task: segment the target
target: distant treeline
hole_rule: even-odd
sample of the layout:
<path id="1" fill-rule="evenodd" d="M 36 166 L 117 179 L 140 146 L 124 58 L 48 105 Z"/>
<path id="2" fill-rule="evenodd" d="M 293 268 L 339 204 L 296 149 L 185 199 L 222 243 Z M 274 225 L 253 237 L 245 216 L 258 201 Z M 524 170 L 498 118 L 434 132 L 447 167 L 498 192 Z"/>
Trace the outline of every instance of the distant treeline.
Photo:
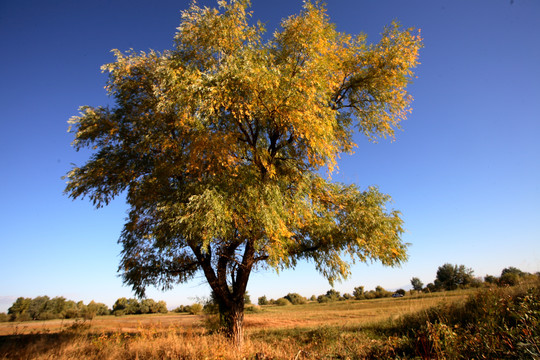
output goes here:
<path id="1" fill-rule="evenodd" d="M 29 298 L 19 297 L 8 310 L 8 314 L 0 313 L 0 321 L 21 321 L 80 318 L 91 319 L 97 316 L 108 315 L 112 314 L 118 316 L 132 314 L 141 314 L 164 313 L 168 312 L 165 301 L 159 301 L 157 302 L 152 299 L 144 299 L 140 301 L 136 299 L 119 298 L 111 309 L 105 304 L 92 301 L 86 305 L 81 301 L 77 302 L 61 297 L 50 298 L 47 296 L 39 296 L 35 298 Z"/>
<path id="2" fill-rule="evenodd" d="M 485 286 L 513 286 L 525 282 L 533 281 L 540 277 L 540 273 L 532 274 L 522 271 L 514 267 L 509 267 L 504 269 L 499 277 L 488 275 L 483 278 L 475 277 L 473 270 L 462 265 L 453 265 L 448 263 L 438 267 L 436 279 L 425 286 L 419 278 L 415 277 L 411 278 L 411 284 L 413 288 L 409 293 L 430 292 L 446 291 L 459 289 L 474 288 Z M 280 306 L 305 304 L 309 301 L 323 303 L 336 301 L 353 300 L 361 300 L 390 297 L 401 297 L 406 295 L 407 291 L 400 289 L 393 292 L 385 290 L 382 286 L 378 286 L 373 290 L 365 291 L 363 286 L 354 287 L 352 294 L 346 293 L 342 294 L 334 289 L 330 289 L 324 294 L 318 296 L 312 295 L 309 299 L 296 293 L 290 293 L 283 297 L 276 299 L 268 299 L 264 296 L 258 298 L 258 305 L 276 305 Z"/>
<path id="3" fill-rule="evenodd" d="M 435 280 L 424 287 L 422 282 L 417 278 L 412 278 L 411 283 L 413 290 L 425 292 L 434 292 L 476 287 L 497 285 L 498 286 L 512 286 L 517 285 L 523 282 L 527 282 L 534 281 L 540 274 L 540 273 L 532 274 L 521 270 L 515 267 L 508 267 L 503 269 L 500 276 L 486 275 L 482 280 L 482 277 L 475 277 L 473 270 L 462 265 L 454 265 L 447 263 L 438 268 Z"/>
<path id="4" fill-rule="evenodd" d="M 128 299 L 123 297 L 118 299 L 113 306 L 111 313 L 117 316 L 127 315 L 132 314 L 143 314 L 164 313 L 168 313 L 167 307 L 165 301 L 159 301 L 157 302 L 152 299 L 144 299 L 140 301 L 136 299 L 132 298 Z"/>

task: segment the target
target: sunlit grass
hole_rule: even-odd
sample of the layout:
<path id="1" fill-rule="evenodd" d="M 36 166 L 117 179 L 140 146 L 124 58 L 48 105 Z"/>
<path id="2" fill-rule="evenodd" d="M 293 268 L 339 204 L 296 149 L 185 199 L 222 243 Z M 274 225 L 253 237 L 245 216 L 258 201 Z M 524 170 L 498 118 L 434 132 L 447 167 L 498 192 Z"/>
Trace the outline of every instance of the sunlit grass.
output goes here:
<path id="1" fill-rule="evenodd" d="M 411 358 L 410 354 L 416 352 L 415 336 L 407 335 L 407 331 L 416 331 L 411 324 L 419 323 L 426 324 L 425 318 L 436 309 L 441 321 L 447 318 L 446 309 L 452 314 L 464 304 L 470 303 L 469 296 L 474 299 L 479 290 L 458 291 L 392 298 L 285 306 L 264 306 L 255 313 L 246 313 L 246 341 L 241 350 L 235 349 L 224 336 L 207 329 L 208 317 L 183 314 L 147 315 L 118 317 L 110 316 L 97 318 L 91 321 L 58 321 L 0 324 L 0 358 L 63 359 L 309 359 L 334 358 Z M 449 329 L 443 323 L 427 329 L 438 334 Z M 510 297 L 518 290 L 499 290 L 502 297 Z M 450 348 L 444 348 L 442 344 L 437 354 L 449 354 Z M 500 293 L 486 293 L 492 297 Z"/>

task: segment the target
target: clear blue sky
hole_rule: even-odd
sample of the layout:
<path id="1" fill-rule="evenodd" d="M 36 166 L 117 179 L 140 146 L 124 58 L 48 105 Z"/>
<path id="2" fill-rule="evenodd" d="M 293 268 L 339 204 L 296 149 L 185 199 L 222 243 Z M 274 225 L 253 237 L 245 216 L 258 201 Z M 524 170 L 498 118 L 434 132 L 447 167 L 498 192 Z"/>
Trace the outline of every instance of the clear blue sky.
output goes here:
<path id="1" fill-rule="evenodd" d="M 393 142 L 382 141 L 374 145 L 359 137 L 357 154 L 343 158 L 334 179 L 366 187 L 375 184 L 394 197 L 394 207 L 402 211 L 407 231 L 403 241 L 410 243 L 410 260 L 400 268 L 384 268 L 377 264 L 354 266 L 351 279 L 335 285 L 337 290 L 345 293 L 362 284 L 369 290 L 380 284 L 388 290 L 406 286 L 414 275 L 426 283 L 434 280 L 437 267 L 447 262 L 472 267 L 478 276 L 499 275 L 503 267 L 514 266 L 530 272 L 540 271 L 540 2 L 536 0 L 378 0 L 328 0 L 328 12 L 340 31 L 356 34 L 363 31 L 375 42 L 384 26 L 396 19 L 407 27 L 419 27 L 425 40 L 416 79 L 410 90 L 415 99 L 413 112 Z M 0 311 L 6 311 L 16 297 L 61 296 L 87 303 L 93 299 L 111 306 L 117 298 L 134 296 L 117 276 L 120 248 L 117 241 L 128 209 L 121 198 L 102 210 L 94 210 L 88 201 L 72 201 L 62 194 L 65 182 L 61 179 L 72 163 L 83 164 L 89 153 L 76 153 L 70 146 L 73 137 L 67 133 L 67 120 L 78 113 L 78 106 L 110 104 L 103 88 L 107 79 L 98 68 L 113 60 L 110 49 L 161 50 L 170 48 L 181 11 L 189 5 L 189 1 L 59 1 L 4 0 L 0 2 L 0 200 Z M 254 274 L 247 289 L 254 300 L 263 294 L 273 299 L 294 291 L 309 296 L 326 292 L 330 285 L 306 262 L 292 272 Z M 261 19 L 271 32 L 282 18 L 300 10 L 301 0 L 253 1 L 254 19 Z M 169 307 L 192 303 L 194 297 L 209 295 L 203 277 L 167 292 L 149 290 L 149 297 L 166 301 Z M 204 5 L 214 5 L 214 1 L 200 1 Z"/>

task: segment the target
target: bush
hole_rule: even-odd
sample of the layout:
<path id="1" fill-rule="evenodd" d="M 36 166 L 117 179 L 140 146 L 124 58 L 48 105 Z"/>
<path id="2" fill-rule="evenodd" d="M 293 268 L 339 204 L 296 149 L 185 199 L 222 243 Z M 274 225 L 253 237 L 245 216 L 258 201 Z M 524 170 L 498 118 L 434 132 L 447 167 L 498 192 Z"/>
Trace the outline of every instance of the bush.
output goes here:
<path id="1" fill-rule="evenodd" d="M 290 301 L 285 298 L 280 298 L 275 301 L 275 303 L 276 305 L 281 306 L 288 306 L 293 304 Z"/>
<path id="2" fill-rule="evenodd" d="M 380 298 L 389 297 L 393 294 L 392 293 L 386 290 L 382 287 L 381 286 L 377 286 L 375 290 L 375 298 Z"/>
<path id="3" fill-rule="evenodd" d="M 502 270 L 501 275 L 499 279 L 499 285 L 504 286 L 514 286 L 520 283 L 523 277 L 527 274 L 520 270 L 514 267 L 510 267 Z"/>
<path id="4" fill-rule="evenodd" d="M 407 338 L 399 352 L 425 358 L 480 358 L 503 359 L 540 358 L 540 289 L 538 285 L 525 289 L 510 288 L 506 289 L 489 289 L 480 291 L 463 303 L 441 305 L 416 314 L 406 315 L 396 322 L 394 327 L 389 331 L 393 336 L 400 335 Z"/>
<path id="5" fill-rule="evenodd" d="M 173 310 L 173 312 L 178 313 L 187 313 L 188 311 L 186 310 L 186 306 L 182 305 L 179 306 Z"/>
<path id="6" fill-rule="evenodd" d="M 366 299 L 368 300 L 371 299 L 375 299 L 377 296 L 376 292 L 372 290 L 371 291 L 365 292 L 363 296 L 365 300 Z"/>
<path id="7" fill-rule="evenodd" d="M 357 286 L 359 287 L 355 287 L 353 291 L 353 295 L 355 299 L 360 300 L 365 299 L 364 292 L 364 286 Z"/>
<path id="8" fill-rule="evenodd" d="M 165 301 L 161 300 L 162 301 L 158 301 L 156 305 L 156 312 L 159 313 L 166 314 L 169 312 L 167 308 L 166 303 Z"/>
<path id="9" fill-rule="evenodd" d="M 189 313 L 193 315 L 197 315 L 202 313 L 203 309 L 203 305 L 202 305 L 198 303 L 194 303 L 196 304 L 192 304 L 189 308 Z"/>
<path id="10" fill-rule="evenodd" d="M 300 295 L 296 293 L 288 293 L 284 298 L 288 300 L 294 305 L 306 304 L 307 303 L 307 299 Z"/>
<path id="11" fill-rule="evenodd" d="M 5 322 L 9 321 L 9 316 L 5 313 L 0 313 L 0 322 Z"/>
<path id="12" fill-rule="evenodd" d="M 263 311 L 259 306 L 253 305 L 249 305 L 245 307 L 245 313 L 259 313 Z"/>
<path id="13" fill-rule="evenodd" d="M 332 300 L 328 297 L 324 295 L 319 295 L 317 298 L 317 302 L 322 303 L 326 303 L 331 301 Z"/>
<path id="14" fill-rule="evenodd" d="M 267 296 L 263 296 L 258 298 L 258 305 L 262 306 L 264 305 L 268 305 L 269 303 L 266 297 Z"/>
<path id="15" fill-rule="evenodd" d="M 419 278 L 415 277 L 413 277 L 410 281 L 413 288 L 413 290 L 420 291 L 422 291 L 423 287 L 423 283 Z"/>
<path id="16" fill-rule="evenodd" d="M 319 295 L 321 296 L 317 297 L 317 300 L 319 303 L 332 302 L 340 300 L 343 300 L 339 292 L 334 289 L 329 289 L 325 295 Z"/>
<path id="17" fill-rule="evenodd" d="M 79 313 L 78 309 L 74 308 L 70 308 L 65 311 L 65 315 L 64 315 L 66 319 L 73 319 L 79 317 Z"/>
<path id="18" fill-rule="evenodd" d="M 436 277 L 435 282 L 435 286 L 440 289 L 450 290 L 454 290 L 458 288 L 462 288 L 466 287 L 470 285 L 473 279 L 473 270 L 462 265 L 454 265 L 447 263 L 438 268 Z"/>

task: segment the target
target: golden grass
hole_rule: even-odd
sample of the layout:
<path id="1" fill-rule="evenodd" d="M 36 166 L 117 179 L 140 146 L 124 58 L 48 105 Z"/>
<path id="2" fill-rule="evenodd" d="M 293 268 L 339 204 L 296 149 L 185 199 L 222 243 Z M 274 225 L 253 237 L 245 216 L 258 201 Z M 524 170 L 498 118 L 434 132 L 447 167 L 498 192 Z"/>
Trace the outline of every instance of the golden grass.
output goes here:
<path id="1" fill-rule="evenodd" d="M 246 342 L 241 350 L 234 349 L 226 338 L 218 334 L 213 334 L 204 327 L 205 317 L 181 314 L 128 316 L 122 317 L 107 316 L 84 322 L 71 320 L 0 324 L 0 358 L 57 359 L 307 359 L 321 358 L 335 354 L 353 354 L 357 357 L 379 341 L 358 330 L 371 324 L 394 318 L 406 313 L 415 312 L 445 302 L 462 300 L 469 292 L 462 291 L 426 296 L 408 296 L 396 299 L 391 298 L 357 301 L 347 301 L 321 304 L 315 303 L 282 307 L 265 305 L 260 313 L 246 314 L 245 319 Z"/>

